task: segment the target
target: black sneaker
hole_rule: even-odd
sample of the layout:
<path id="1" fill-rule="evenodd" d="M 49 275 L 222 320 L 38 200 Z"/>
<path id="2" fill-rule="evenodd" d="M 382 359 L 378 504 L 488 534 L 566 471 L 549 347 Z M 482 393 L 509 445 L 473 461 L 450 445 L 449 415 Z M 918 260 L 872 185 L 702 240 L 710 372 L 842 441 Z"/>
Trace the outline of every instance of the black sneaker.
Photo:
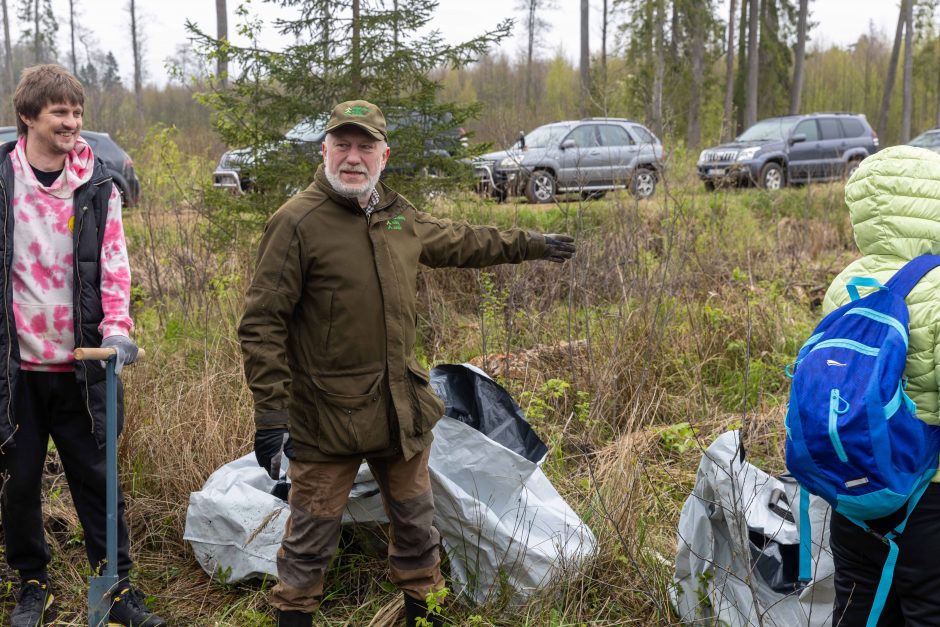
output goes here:
<path id="1" fill-rule="evenodd" d="M 13 611 L 11 621 L 11 627 L 40 627 L 45 624 L 46 611 L 53 601 L 53 596 L 49 590 L 47 583 L 36 580 L 28 580 L 23 583 L 17 603 Z"/>
<path id="2" fill-rule="evenodd" d="M 112 597 L 113 603 L 111 607 L 109 616 L 111 621 L 115 622 L 125 627 L 163 627 L 167 625 L 166 621 L 152 612 L 145 603 L 146 596 L 139 590 L 130 587 L 126 587 Z"/>

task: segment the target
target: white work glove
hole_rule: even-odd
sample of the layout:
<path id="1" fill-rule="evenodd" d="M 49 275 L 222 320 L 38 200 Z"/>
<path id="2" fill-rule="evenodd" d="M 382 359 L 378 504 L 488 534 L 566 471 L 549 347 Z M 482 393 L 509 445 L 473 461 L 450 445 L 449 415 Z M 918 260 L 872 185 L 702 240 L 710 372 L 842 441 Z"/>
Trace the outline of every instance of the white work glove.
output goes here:
<path id="1" fill-rule="evenodd" d="M 120 335 L 113 335 L 104 339 L 101 344 L 101 348 L 114 348 L 116 352 L 115 374 L 120 374 L 124 365 L 134 363 L 138 355 L 138 347 L 130 338 Z"/>

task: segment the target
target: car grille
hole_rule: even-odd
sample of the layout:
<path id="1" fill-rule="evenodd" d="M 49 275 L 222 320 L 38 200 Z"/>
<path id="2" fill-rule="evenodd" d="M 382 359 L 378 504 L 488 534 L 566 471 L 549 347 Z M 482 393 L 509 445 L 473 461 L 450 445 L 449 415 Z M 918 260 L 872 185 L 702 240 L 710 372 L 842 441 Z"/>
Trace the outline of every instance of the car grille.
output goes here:
<path id="1" fill-rule="evenodd" d="M 735 161 L 738 151 L 734 150 L 726 150 L 722 151 L 707 151 L 703 154 L 702 163 L 725 162 Z"/>

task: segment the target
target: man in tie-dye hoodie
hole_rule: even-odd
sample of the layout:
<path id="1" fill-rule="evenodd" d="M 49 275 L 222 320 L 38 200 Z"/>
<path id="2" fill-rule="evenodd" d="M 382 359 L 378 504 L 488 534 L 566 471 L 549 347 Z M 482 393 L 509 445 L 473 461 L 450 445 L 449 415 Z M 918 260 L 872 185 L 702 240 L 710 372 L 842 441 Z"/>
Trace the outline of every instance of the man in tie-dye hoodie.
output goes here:
<path id="1" fill-rule="evenodd" d="M 0 268 L 0 468 L 5 479 L 0 504 L 8 565 L 19 573 L 22 583 L 11 623 L 15 627 L 43 626 L 52 599 L 46 570 L 51 555 L 44 536 L 41 503 L 41 479 L 50 435 L 59 454 L 84 534 L 87 555 L 93 570 L 103 568 L 106 554 L 106 519 L 104 425 L 104 368 L 97 362 L 74 362 L 72 354 L 76 347 L 110 346 L 117 350 L 118 367 L 135 360 L 138 348 L 129 338 L 133 323 L 129 315 L 130 276 L 118 190 L 81 135 L 84 94 L 81 84 L 59 65 L 40 65 L 25 70 L 14 94 L 19 139 L 0 147 Z M 166 624 L 145 606 L 143 593 L 129 586 L 130 556 L 123 497 L 119 491 L 118 558 L 119 585 L 114 591 L 110 620 L 125 626 L 153 627 Z M 122 394 L 119 390 L 119 426 L 123 420 Z"/>

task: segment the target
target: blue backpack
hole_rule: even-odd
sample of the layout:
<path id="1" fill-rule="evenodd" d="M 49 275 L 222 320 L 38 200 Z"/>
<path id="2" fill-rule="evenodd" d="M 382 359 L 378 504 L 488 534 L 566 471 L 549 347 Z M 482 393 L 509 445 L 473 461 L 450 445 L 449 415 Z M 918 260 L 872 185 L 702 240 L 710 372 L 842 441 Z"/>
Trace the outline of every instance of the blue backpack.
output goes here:
<path id="1" fill-rule="evenodd" d="M 884 285 L 871 278 L 852 278 L 846 285 L 852 301 L 825 316 L 800 350 L 793 368 L 791 390 L 786 419 L 786 461 L 788 469 L 801 485 L 800 580 L 811 580 L 810 563 L 809 492 L 823 498 L 839 513 L 883 541 L 890 548 L 867 624 L 875 627 L 891 586 L 898 548 L 894 540 L 903 530 L 910 515 L 936 471 L 940 454 L 940 428 L 928 425 L 916 417 L 914 404 L 904 391 L 908 340 L 909 313 L 904 299 L 922 277 L 940 264 L 940 256 L 924 255 L 909 261 Z M 906 506 L 906 513 L 900 524 L 883 536 L 870 528 L 866 521 L 882 518 Z M 878 288 L 863 298 L 859 298 L 858 286 Z"/>

